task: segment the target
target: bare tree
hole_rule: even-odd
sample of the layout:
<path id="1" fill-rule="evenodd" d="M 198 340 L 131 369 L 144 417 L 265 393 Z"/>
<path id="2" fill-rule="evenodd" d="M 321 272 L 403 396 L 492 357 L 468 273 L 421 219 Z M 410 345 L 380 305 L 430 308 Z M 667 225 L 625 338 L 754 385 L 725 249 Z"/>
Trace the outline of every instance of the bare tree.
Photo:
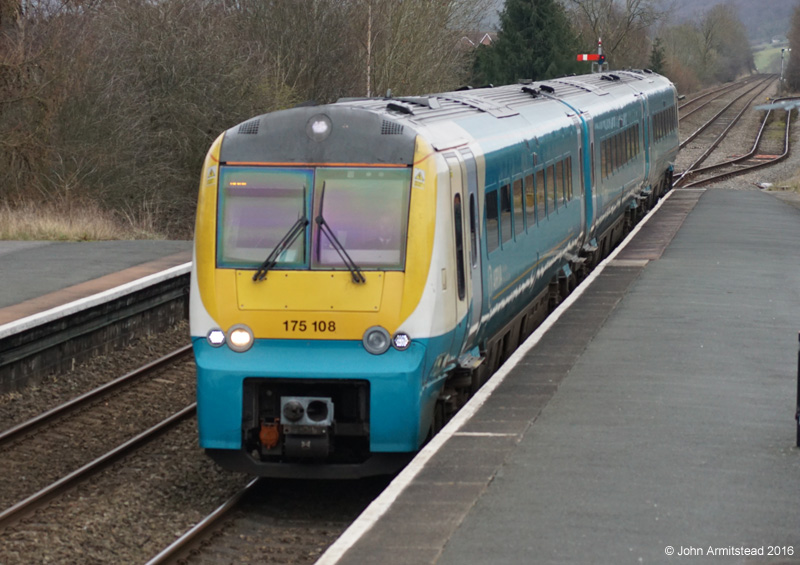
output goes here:
<path id="1" fill-rule="evenodd" d="M 619 68 L 630 66 L 643 66 L 649 55 L 648 31 L 666 16 L 666 12 L 661 9 L 654 0 L 566 0 L 565 4 L 574 13 L 583 37 L 586 49 L 590 49 L 595 45 L 598 38 L 602 39 L 604 51 L 612 67 Z"/>

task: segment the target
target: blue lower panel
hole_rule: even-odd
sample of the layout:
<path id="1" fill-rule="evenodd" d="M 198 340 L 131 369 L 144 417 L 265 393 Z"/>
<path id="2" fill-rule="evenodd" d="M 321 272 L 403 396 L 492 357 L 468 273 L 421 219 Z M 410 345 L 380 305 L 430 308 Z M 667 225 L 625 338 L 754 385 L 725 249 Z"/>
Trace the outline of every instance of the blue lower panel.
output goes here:
<path id="1" fill-rule="evenodd" d="M 250 350 L 244 353 L 236 353 L 225 347 L 213 348 L 202 338 L 194 338 L 193 343 L 197 368 L 197 384 L 198 422 L 201 447 L 215 449 L 240 449 L 242 445 L 242 404 L 243 382 L 246 378 L 315 379 L 352 379 L 368 381 L 370 385 L 370 451 L 375 452 L 397 452 L 416 451 L 426 435 L 430 416 L 421 406 L 431 406 L 429 399 L 439 393 L 430 386 L 423 387 L 423 373 L 426 349 L 423 344 L 415 341 L 407 351 L 390 350 L 381 355 L 370 355 L 359 342 L 273 340 L 258 340 Z"/>

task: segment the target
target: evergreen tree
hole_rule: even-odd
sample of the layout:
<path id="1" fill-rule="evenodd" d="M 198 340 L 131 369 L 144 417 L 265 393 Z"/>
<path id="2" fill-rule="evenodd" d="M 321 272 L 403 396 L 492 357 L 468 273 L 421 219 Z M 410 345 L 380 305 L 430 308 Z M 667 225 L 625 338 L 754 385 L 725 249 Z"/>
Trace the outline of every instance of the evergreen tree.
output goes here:
<path id="1" fill-rule="evenodd" d="M 665 52 L 660 38 L 656 38 L 652 46 L 649 65 L 651 70 L 663 75 L 666 69 Z"/>
<path id="2" fill-rule="evenodd" d="M 541 80 L 578 72 L 586 72 L 586 68 L 577 66 L 576 57 L 578 53 L 577 41 L 563 7 L 557 0 L 506 0 L 500 19 L 501 28 L 496 41 L 490 46 L 479 48 L 476 53 L 475 78 L 477 83 L 498 85 L 514 83 L 522 79 Z"/>

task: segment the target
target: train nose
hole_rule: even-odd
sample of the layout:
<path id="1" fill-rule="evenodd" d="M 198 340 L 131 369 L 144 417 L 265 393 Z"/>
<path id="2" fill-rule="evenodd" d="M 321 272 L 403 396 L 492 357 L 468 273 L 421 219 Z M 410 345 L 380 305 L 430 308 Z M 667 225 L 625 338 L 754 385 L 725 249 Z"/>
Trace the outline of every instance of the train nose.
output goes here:
<path id="1" fill-rule="evenodd" d="M 305 410 L 302 404 L 296 400 L 292 400 L 285 403 L 283 407 L 283 415 L 285 419 L 292 422 L 296 422 L 302 419 L 304 414 Z"/>

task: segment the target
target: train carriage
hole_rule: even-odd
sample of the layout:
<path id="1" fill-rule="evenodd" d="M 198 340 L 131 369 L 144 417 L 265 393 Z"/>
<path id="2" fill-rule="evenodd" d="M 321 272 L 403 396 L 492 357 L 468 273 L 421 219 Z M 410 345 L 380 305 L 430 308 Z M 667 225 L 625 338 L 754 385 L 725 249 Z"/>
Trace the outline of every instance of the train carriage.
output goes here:
<path id="1" fill-rule="evenodd" d="M 197 211 L 190 321 L 198 375 L 198 417 L 201 446 L 224 467 L 264 476 L 353 477 L 393 471 L 417 451 L 466 391 L 477 388 L 656 198 L 666 189 L 677 148 L 675 89 L 666 78 L 647 72 L 622 72 L 417 97 L 345 101 L 325 106 L 296 108 L 253 118 L 225 132 L 213 144 L 204 163 Z"/>

